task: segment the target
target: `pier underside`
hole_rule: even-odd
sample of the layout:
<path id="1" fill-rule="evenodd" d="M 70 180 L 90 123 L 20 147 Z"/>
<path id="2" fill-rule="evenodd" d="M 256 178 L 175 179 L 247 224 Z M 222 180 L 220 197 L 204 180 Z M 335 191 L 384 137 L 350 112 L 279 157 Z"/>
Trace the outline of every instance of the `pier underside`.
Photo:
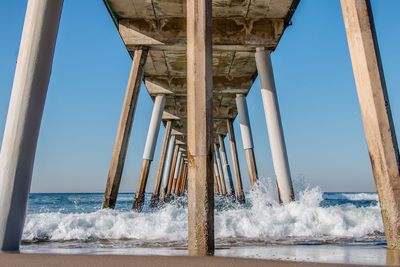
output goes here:
<path id="1" fill-rule="evenodd" d="M 271 51 L 275 49 L 299 1 L 295 0 L 212 0 L 213 76 L 213 109 L 214 137 L 227 134 L 227 126 L 226 119 L 233 119 L 238 115 L 235 100 L 237 94 L 247 95 L 257 75 L 254 53 L 257 47 L 264 47 Z M 180 0 L 107 0 L 106 3 L 127 49 L 132 56 L 136 49 L 146 47 L 149 51 L 144 70 L 143 78 L 149 94 L 153 97 L 159 94 L 167 94 L 163 120 L 173 119 L 172 130 L 187 134 L 187 96 L 186 75 L 187 71 L 186 50 L 186 1 Z M 185 135 L 178 137 L 184 139 Z"/>

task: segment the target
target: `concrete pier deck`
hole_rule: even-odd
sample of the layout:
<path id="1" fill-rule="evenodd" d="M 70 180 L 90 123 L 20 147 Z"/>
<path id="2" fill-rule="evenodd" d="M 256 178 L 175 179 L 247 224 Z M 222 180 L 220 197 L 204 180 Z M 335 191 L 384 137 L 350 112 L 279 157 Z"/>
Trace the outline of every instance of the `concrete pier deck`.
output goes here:
<path id="1" fill-rule="evenodd" d="M 236 94 L 242 94 L 247 95 L 257 75 L 257 71 L 254 54 L 258 46 L 271 50 L 275 49 L 300 0 L 283 0 L 259 1 L 242 0 L 238 1 L 220 0 L 212 2 L 213 60 L 213 105 L 214 137 L 228 133 L 226 119 L 233 119 L 238 115 L 235 100 Z M 133 56 L 134 51 L 142 47 L 147 47 L 149 51 L 143 77 L 148 92 L 153 98 L 159 94 L 167 94 L 163 119 L 174 118 L 172 129 L 186 134 L 187 102 L 187 93 L 186 78 L 187 72 L 186 49 L 186 1 L 166 0 L 154 0 L 150 1 L 136 0 L 104 0 L 129 53 Z"/>

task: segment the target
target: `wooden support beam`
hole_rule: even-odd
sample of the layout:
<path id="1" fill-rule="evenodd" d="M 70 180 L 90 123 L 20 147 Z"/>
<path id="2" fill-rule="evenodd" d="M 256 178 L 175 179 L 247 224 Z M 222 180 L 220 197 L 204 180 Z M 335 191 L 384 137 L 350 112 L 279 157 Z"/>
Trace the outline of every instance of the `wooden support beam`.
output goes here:
<path id="1" fill-rule="evenodd" d="M 165 196 L 164 200 L 165 198 L 167 201 L 171 193 L 171 191 L 173 187 L 173 183 L 175 171 L 177 167 L 177 161 L 180 148 L 180 145 L 176 144 L 178 145 L 175 145 L 174 155 L 173 158 L 172 165 L 169 176 L 167 188 Z"/>
<path id="2" fill-rule="evenodd" d="M 160 154 L 160 157 L 157 170 L 157 174 L 156 176 L 154 189 L 150 203 L 150 207 L 155 207 L 157 204 L 159 200 L 160 191 L 165 163 L 167 151 L 168 146 L 171 134 L 171 127 L 172 123 L 169 119 L 166 123 L 166 127 L 164 137 Z"/>
<path id="3" fill-rule="evenodd" d="M 236 197 L 239 203 L 243 204 L 245 200 L 245 195 L 244 197 L 242 182 L 240 169 L 239 164 L 235 135 L 233 125 L 233 121 L 231 120 L 227 120 L 227 125 L 229 140 L 231 154 L 233 166 L 234 174 L 234 180 L 236 189 L 235 194 L 236 192 Z"/>
<path id="4" fill-rule="evenodd" d="M 183 191 L 181 190 L 186 169 L 187 164 L 186 164 L 184 160 L 183 162 L 182 169 L 179 177 L 177 189 L 177 193 L 175 193 L 179 196 L 183 194 L 182 193 Z"/>
<path id="5" fill-rule="evenodd" d="M 374 25 L 370 1 L 366 0 L 341 0 L 342 9 L 354 75 L 358 96 L 371 163 L 379 198 L 388 249 L 400 249 L 400 160 L 398 147 L 389 102 L 380 56 Z"/>
<path id="6" fill-rule="evenodd" d="M 212 94 L 212 37 L 211 26 L 212 0 L 194 0 L 187 3 L 187 104 L 191 107 L 188 111 L 187 154 L 189 164 L 188 203 L 188 247 L 189 255 L 194 256 L 214 255 L 214 208 L 212 146 L 213 109 Z"/>
<path id="7" fill-rule="evenodd" d="M 103 208 L 114 208 L 116 203 L 119 188 L 125 161 L 132 126 L 139 92 L 148 51 L 145 49 L 135 51 L 124 101 L 118 128 L 114 146 L 112 158 L 108 174 L 104 200 L 103 203 Z"/>
<path id="8" fill-rule="evenodd" d="M 180 191 L 180 195 L 183 195 L 185 191 L 185 185 L 187 180 L 187 176 L 188 168 L 187 161 L 185 161 L 185 165 L 184 170 L 182 177 L 182 180 L 179 191 Z"/>
<path id="9" fill-rule="evenodd" d="M 222 188 L 220 182 L 219 172 L 215 157 L 214 155 L 214 183 L 216 183 L 217 190 L 215 191 L 219 194 L 222 194 Z"/>
<path id="10" fill-rule="evenodd" d="M 225 148 L 224 138 L 225 137 L 221 134 L 218 135 L 219 149 L 221 160 L 221 162 L 224 174 L 227 192 L 228 197 L 229 196 L 234 196 L 235 194 L 235 188 L 234 188 L 232 176 Z"/>
<path id="11" fill-rule="evenodd" d="M 219 151 L 219 147 L 215 142 L 214 144 L 214 152 L 215 160 L 217 167 L 218 171 L 218 175 L 220 183 L 221 189 L 221 194 L 226 196 L 227 192 L 225 180 L 224 174 Z"/>

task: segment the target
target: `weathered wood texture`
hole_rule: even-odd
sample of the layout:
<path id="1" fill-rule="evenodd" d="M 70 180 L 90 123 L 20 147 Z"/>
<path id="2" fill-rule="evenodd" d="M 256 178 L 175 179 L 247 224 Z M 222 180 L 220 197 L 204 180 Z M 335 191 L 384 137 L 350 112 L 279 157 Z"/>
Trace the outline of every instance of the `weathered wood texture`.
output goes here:
<path id="1" fill-rule="evenodd" d="M 165 163 L 165 161 L 168 145 L 170 138 L 172 127 L 171 129 L 172 123 L 169 119 L 166 123 L 166 127 L 164 136 L 162 146 L 160 153 L 160 156 L 156 176 L 154 189 L 151 200 L 151 206 L 155 206 L 159 199 L 160 191 Z"/>
<path id="2" fill-rule="evenodd" d="M 211 22 L 212 7 L 211 0 L 194 0 L 187 2 L 187 98 L 188 105 L 187 138 L 187 153 L 189 168 L 188 201 L 188 247 L 189 255 L 194 256 L 214 255 L 214 197 L 213 188 L 214 184 L 213 177 L 212 145 L 213 135 L 213 117 L 212 62 L 212 45 Z"/>
<path id="3" fill-rule="evenodd" d="M 116 203 L 120 183 L 124 166 L 129 140 L 133 121 L 142 78 L 148 51 L 144 49 L 135 51 L 124 101 L 114 146 L 112 158 L 107 179 L 103 208 L 114 208 Z"/>
<path id="4" fill-rule="evenodd" d="M 218 140 L 220 148 L 220 152 L 221 162 L 223 169 L 227 191 L 227 195 L 230 196 L 235 195 L 235 190 L 234 186 L 231 172 L 226 152 L 224 140 L 224 136 L 221 134 L 218 135 Z"/>
<path id="5" fill-rule="evenodd" d="M 231 154 L 232 162 L 234 173 L 235 191 L 238 202 L 242 204 L 245 200 L 245 195 L 244 197 L 242 182 L 240 169 L 237 150 L 236 141 L 232 120 L 227 119 L 227 123 L 228 135 Z"/>
<path id="6" fill-rule="evenodd" d="M 172 193 L 171 192 L 173 185 L 174 176 L 175 170 L 177 167 L 177 161 L 180 147 L 181 146 L 177 145 L 175 147 L 173 159 L 171 168 L 169 177 L 168 184 L 166 192 L 166 196 L 168 196 Z"/>
<path id="7" fill-rule="evenodd" d="M 132 209 L 133 209 L 140 212 L 142 210 L 145 198 L 145 190 L 147 179 L 149 173 L 151 162 L 151 160 L 145 159 L 143 159 L 142 164 L 140 176 L 138 182 L 134 203 L 133 202 Z"/>
<path id="8" fill-rule="evenodd" d="M 378 193 L 387 241 L 389 249 L 400 249 L 400 197 L 399 152 L 387 93 L 374 26 L 370 3 L 368 0 L 341 0 L 342 9 L 356 86 L 358 95 L 367 143 L 374 177 Z"/>
<path id="9" fill-rule="evenodd" d="M 255 185 L 258 179 L 258 175 L 255 158 L 253 148 L 243 150 L 245 151 L 245 156 L 249 174 L 250 183 L 253 187 Z"/>
<path id="10" fill-rule="evenodd" d="M 217 168 L 218 173 L 217 177 L 219 178 L 219 182 L 221 189 L 221 193 L 222 195 L 226 195 L 227 193 L 226 185 L 221 160 L 219 151 L 219 147 L 218 145 L 214 143 L 214 156 Z"/>

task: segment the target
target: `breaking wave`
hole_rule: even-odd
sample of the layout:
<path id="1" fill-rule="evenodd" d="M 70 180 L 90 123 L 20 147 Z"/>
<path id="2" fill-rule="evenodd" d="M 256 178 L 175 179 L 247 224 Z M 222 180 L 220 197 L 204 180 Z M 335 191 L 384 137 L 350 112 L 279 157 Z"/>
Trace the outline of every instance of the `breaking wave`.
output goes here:
<path id="1" fill-rule="evenodd" d="M 221 244 L 230 240 L 240 240 L 244 242 L 282 242 L 289 240 L 296 240 L 307 243 L 317 240 L 366 240 L 383 239 L 383 225 L 378 201 L 373 201 L 367 206 L 359 206 L 355 203 L 323 205 L 325 194 L 317 187 L 308 187 L 296 193 L 297 200 L 287 205 L 280 205 L 275 198 L 275 189 L 271 180 L 262 179 L 255 188 L 247 196 L 247 205 L 240 205 L 229 200 L 217 197 L 215 217 L 215 235 Z M 98 210 L 94 211 L 69 213 L 61 212 L 47 212 L 28 214 L 23 235 L 24 242 L 52 241 L 67 241 L 76 240 L 87 241 L 112 240 L 139 240 L 143 243 L 150 242 L 178 242 L 185 243 L 187 238 L 187 214 L 186 198 L 181 198 L 154 211 L 141 213 L 125 210 Z M 350 200 L 377 200 L 376 194 L 363 193 L 359 194 L 340 193 L 331 195 L 330 198 L 346 198 Z"/>

